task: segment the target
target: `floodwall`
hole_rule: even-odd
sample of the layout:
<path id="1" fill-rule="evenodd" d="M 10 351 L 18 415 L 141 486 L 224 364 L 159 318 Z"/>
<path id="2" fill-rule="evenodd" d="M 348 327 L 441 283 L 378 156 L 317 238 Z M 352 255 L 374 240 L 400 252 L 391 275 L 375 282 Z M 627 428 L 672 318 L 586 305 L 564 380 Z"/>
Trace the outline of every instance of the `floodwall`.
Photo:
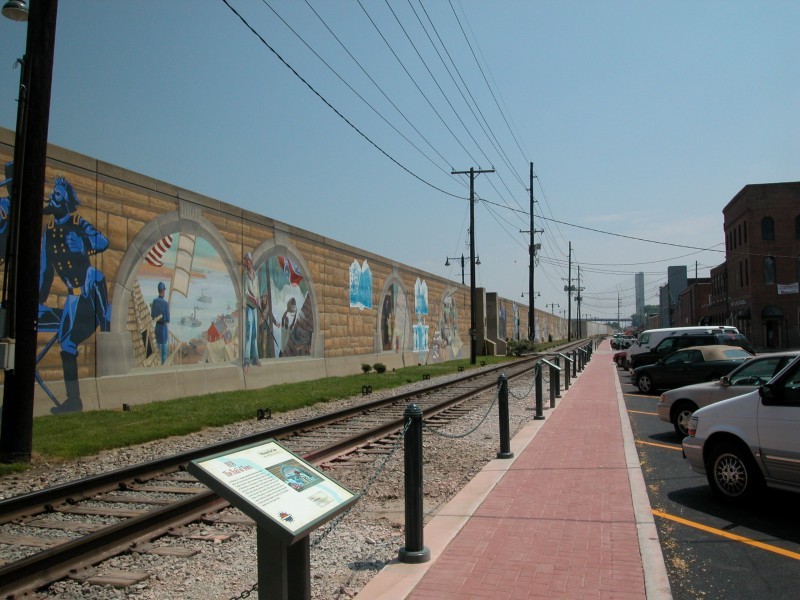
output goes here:
<path id="1" fill-rule="evenodd" d="M 231 390 L 263 388 L 278 383 L 358 373 L 362 364 L 384 363 L 388 369 L 470 357 L 470 288 L 373 253 L 53 145 L 48 147 L 39 299 L 18 299 L 39 303 L 37 379 L 34 415 L 104 409 Z M 488 293 L 492 311 L 487 311 L 487 292 L 478 288 L 478 352 L 489 346 L 504 354 L 506 340 L 526 338 L 528 307 Z M 566 320 L 537 311 L 537 338 L 566 338 Z M 5 259 L 10 187 L 10 168 L 0 193 L 0 249 Z M 0 128 L 0 159 L 7 165 L 13 160 L 14 132 Z"/>

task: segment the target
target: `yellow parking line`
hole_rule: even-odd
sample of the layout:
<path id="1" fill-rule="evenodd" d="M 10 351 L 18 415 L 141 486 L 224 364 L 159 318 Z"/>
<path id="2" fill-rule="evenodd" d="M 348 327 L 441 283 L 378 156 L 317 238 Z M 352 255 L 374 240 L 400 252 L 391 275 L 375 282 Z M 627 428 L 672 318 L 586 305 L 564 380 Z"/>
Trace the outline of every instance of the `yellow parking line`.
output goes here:
<path id="1" fill-rule="evenodd" d="M 686 525 L 712 534 L 743 543 L 771 552 L 791 558 L 796 560 L 800 560 L 800 553 L 790 551 L 779 547 L 754 540 L 725 531 L 710 527 L 656 510 L 652 510 L 654 515 Z"/>
<path id="2" fill-rule="evenodd" d="M 651 395 L 639 394 L 622 392 L 624 396 L 629 397 L 644 398 L 657 400 L 658 398 L 657 396 Z"/>
<path id="3" fill-rule="evenodd" d="M 633 410 L 628 410 L 629 413 L 642 414 L 648 415 L 652 415 L 657 416 L 658 413 L 654 412 L 639 411 Z"/>
<path id="4" fill-rule="evenodd" d="M 640 440 L 636 440 L 636 443 L 639 444 L 654 446 L 674 450 L 682 450 L 682 446 L 662 444 L 644 441 Z"/>

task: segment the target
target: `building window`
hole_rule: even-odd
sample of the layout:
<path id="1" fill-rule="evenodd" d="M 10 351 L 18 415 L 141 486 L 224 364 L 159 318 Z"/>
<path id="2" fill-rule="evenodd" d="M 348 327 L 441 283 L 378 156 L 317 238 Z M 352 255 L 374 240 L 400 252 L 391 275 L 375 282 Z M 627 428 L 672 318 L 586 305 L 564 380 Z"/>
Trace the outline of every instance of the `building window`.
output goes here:
<path id="1" fill-rule="evenodd" d="M 774 231 L 774 221 L 772 217 L 764 217 L 761 222 L 762 236 L 762 240 L 775 240 Z"/>
<path id="2" fill-rule="evenodd" d="M 747 243 L 747 221 L 744 222 L 743 234 L 744 234 L 743 238 L 743 242 L 746 243 Z"/>
<path id="3" fill-rule="evenodd" d="M 737 231 L 737 246 L 741 246 L 742 244 L 742 229 L 741 222 L 738 226 Z"/>
<path id="4" fill-rule="evenodd" d="M 799 215 L 795 217 L 795 237 L 796 239 L 800 239 L 800 215 Z"/>
<path id="5" fill-rule="evenodd" d="M 744 264 L 746 265 L 744 266 L 745 272 L 745 285 L 749 287 L 749 268 L 748 259 L 745 259 Z"/>
<path id="6" fill-rule="evenodd" d="M 739 288 L 743 287 L 744 283 L 744 279 L 743 274 L 744 265 L 742 261 L 740 261 L 739 266 Z"/>
<path id="7" fill-rule="evenodd" d="M 764 284 L 776 284 L 775 261 L 773 256 L 768 256 L 764 258 Z"/>
<path id="8" fill-rule="evenodd" d="M 796 281 L 800 282 L 800 255 L 796 260 Z"/>

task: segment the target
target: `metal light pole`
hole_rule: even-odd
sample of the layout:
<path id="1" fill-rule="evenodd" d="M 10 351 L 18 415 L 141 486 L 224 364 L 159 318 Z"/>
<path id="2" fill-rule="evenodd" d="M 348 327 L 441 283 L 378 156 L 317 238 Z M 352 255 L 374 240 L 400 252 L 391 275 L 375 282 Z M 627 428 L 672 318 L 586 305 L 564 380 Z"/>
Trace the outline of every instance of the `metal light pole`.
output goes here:
<path id="1" fill-rule="evenodd" d="M 11 198 L 12 226 L 17 229 L 10 234 L 17 240 L 13 267 L 6 266 L 6 275 L 9 279 L 7 289 L 8 335 L 15 335 L 14 369 L 5 369 L 2 421 L 0 432 L 0 459 L 4 462 L 29 462 L 31 458 L 36 357 L 40 259 L 44 189 L 57 10 L 58 0 L 35 0 L 30 7 L 27 29 L 26 53 L 23 62 L 24 98 L 21 90 L 19 110 L 24 112 L 20 119 L 25 127 L 16 131 L 14 175 Z M 4 16 L 23 3 L 15 0 L 2 7 Z"/>
<path id="2" fill-rule="evenodd" d="M 460 260 L 461 264 L 461 282 L 463 286 L 465 283 L 465 258 L 463 253 L 460 258 L 456 257 L 446 257 L 446 261 L 445 266 L 450 266 L 450 260 Z"/>

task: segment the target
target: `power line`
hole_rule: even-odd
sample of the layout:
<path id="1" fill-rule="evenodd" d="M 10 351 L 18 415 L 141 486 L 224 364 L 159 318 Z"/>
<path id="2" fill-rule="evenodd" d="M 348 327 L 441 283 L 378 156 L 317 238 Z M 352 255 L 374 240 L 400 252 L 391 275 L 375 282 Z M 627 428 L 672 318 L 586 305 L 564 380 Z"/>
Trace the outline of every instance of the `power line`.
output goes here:
<path id="1" fill-rule="evenodd" d="M 449 192 L 427 181 L 412 171 L 407 167 L 401 163 L 382 148 L 354 124 L 337 109 L 287 62 L 249 23 L 246 19 L 231 6 L 228 0 L 221 0 L 261 42 L 266 47 L 307 87 L 339 117 L 371 145 L 387 158 L 410 175 L 424 184 L 448 196 L 464 200 L 465 198 Z"/>

